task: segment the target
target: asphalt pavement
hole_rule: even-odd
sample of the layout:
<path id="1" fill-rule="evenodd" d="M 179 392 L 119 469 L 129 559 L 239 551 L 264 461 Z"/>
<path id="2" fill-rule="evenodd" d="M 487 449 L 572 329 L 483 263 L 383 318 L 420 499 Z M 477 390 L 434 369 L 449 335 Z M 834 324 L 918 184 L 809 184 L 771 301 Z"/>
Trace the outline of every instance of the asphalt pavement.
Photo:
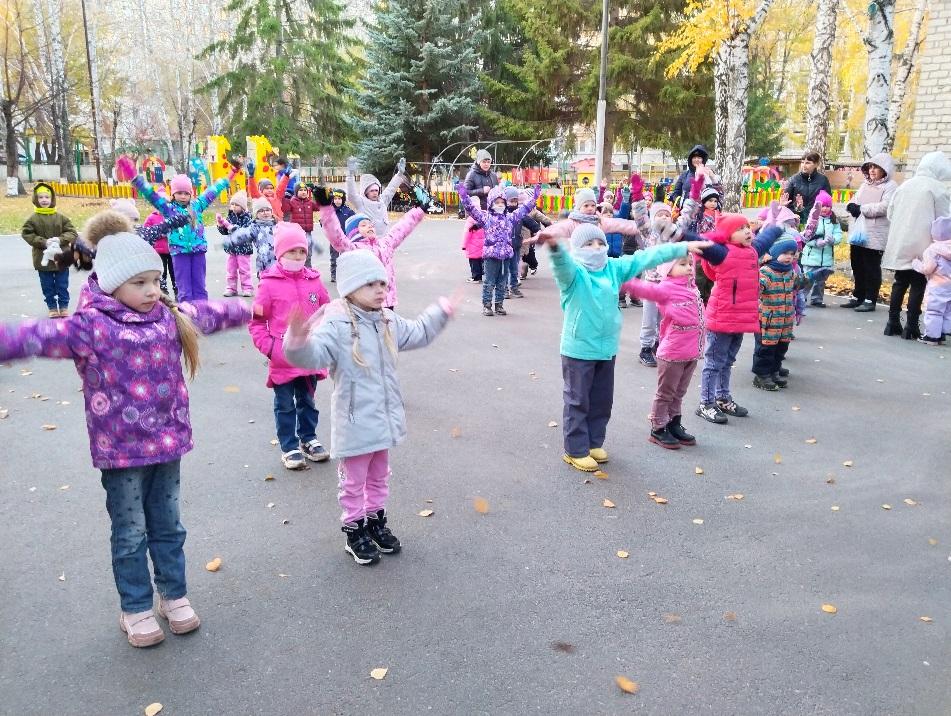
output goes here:
<path id="1" fill-rule="evenodd" d="M 190 599 L 203 620 L 200 631 L 145 650 L 131 648 L 117 626 L 118 606 L 109 560 L 109 526 L 98 472 L 91 467 L 79 377 L 69 362 L 42 360 L 0 366 L 0 545 L 0 714 L 133 714 L 158 701 L 166 714 L 722 714 L 935 715 L 951 713 L 951 491 L 949 449 L 951 348 L 933 348 L 881 335 L 886 312 L 811 311 L 789 352 L 790 386 L 777 394 L 751 388 L 751 337 L 747 338 L 734 371 L 735 397 L 752 415 L 717 427 L 694 417 L 699 371 L 685 405 L 684 423 L 700 444 L 671 453 L 646 442 L 656 372 L 637 363 L 640 309 L 626 309 L 604 479 L 583 475 L 561 462 L 561 379 L 558 349 L 561 313 L 546 256 L 505 317 L 482 317 L 479 285 L 463 284 L 467 269 L 458 220 L 428 220 L 396 252 L 401 314 L 410 316 L 461 284 L 467 298 L 458 317 L 431 347 L 399 357 L 410 437 L 392 452 L 391 523 L 405 550 L 372 568 L 358 567 L 343 550 L 333 464 L 290 473 L 280 465 L 264 361 L 242 329 L 203 339 L 203 370 L 190 388 L 196 449 L 183 460 L 182 499 Z M 0 320 L 17 320 L 46 313 L 28 249 L 18 237 L 0 238 Z M 208 254 L 210 293 L 223 291 L 225 254 L 218 247 Z M 329 384 L 318 386 L 319 438 L 329 443 Z M 620 674 L 639 684 L 638 694 L 623 693 L 614 681 Z M 72 274 L 72 305 L 86 275 Z M 224 563 L 216 574 L 204 568 L 216 556 Z M 389 669 L 381 681 L 369 677 L 375 668 Z M 328 277 L 326 254 L 316 265 Z"/>

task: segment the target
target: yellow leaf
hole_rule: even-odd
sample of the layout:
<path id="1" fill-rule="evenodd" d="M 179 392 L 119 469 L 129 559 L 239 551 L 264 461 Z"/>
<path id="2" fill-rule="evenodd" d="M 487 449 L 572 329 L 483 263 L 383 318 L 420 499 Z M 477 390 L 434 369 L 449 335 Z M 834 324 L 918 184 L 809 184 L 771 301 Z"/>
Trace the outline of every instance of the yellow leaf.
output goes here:
<path id="1" fill-rule="evenodd" d="M 44 424 L 43 426 L 42 424 L 42 429 L 46 431 L 52 431 L 57 429 L 57 426 L 53 424 Z"/>
<path id="2" fill-rule="evenodd" d="M 734 612 L 728 612 L 724 613 L 723 618 L 727 621 L 732 622 L 736 621 L 737 617 L 736 613 Z"/>
<path id="3" fill-rule="evenodd" d="M 224 386 L 224 392 L 229 393 L 235 394 L 240 392 L 240 388 L 234 385 Z"/>
<path id="4" fill-rule="evenodd" d="M 653 497 L 657 496 L 657 493 L 652 491 L 650 491 L 647 493 L 649 497 Z"/>
<path id="5" fill-rule="evenodd" d="M 275 479 L 274 475 L 272 474 L 266 474 L 264 478 L 264 481 L 274 481 Z"/>
<path id="6" fill-rule="evenodd" d="M 424 509 L 418 513 L 419 516 L 424 517 L 428 517 L 434 514 L 434 510 L 430 509 Z"/>
<path id="7" fill-rule="evenodd" d="M 916 501 L 910 498 L 905 498 L 903 501 L 906 505 L 910 506 L 914 506 L 918 504 Z"/>
<path id="8" fill-rule="evenodd" d="M 678 623 L 682 623 L 682 618 L 679 614 L 673 613 L 664 613 L 663 618 L 664 622 L 669 624 Z"/>
<path id="9" fill-rule="evenodd" d="M 450 432 L 450 437 L 453 438 L 457 438 L 461 436 L 462 432 L 460 428 L 458 427 L 453 427 Z"/>
<path id="10" fill-rule="evenodd" d="M 851 460 L 847 460 L 842 463 L 844 467 L 852 467 L 853 465 L 853 461 Z"/>
<path id="11" fill-rule="evenodd" d="M 937 540 L 933 538 L 929 538 L 928 541 L 929 545 L 934 546 L 936 546 L 938 544 L 938 540 Z"/>
<path id="12" fill-rule="evenodd" d="M 606 498 L 605 498 L 602 503 L 603 507 L 608 508 L 614 508 L 617 506 L 612 501 Z"/>
<path id="13" fill-rule="evenodd" d="M 609 475 L 605 472 L 601 470 L 597 470 L 592 474 L 597 478 L 603 480 L 607 480 Z"/>
<path id="14" fill-rule="evenodd" d="M 615 682 L 617 685 L 624 693 L 635 694 L 639 691 L 639 684 L 622 675 L 615 676 Z"/>
<path id="15" fill-rule="evenodd" d="M 782 462 L 782 456 L 778 453 L 776 453 L 773 458 L 775 464 L 781 464 Z"/>
<path id="16" fill-rule="evenodd" d="M 558 426 L 558 423 L 555 420 L 549 421 L 548 426 L 548 427 L 553 428 Z"/>
<path id="17" fill-rule="evenodd" d="M 160 702 L 156 702 L 147 706 L 144 711 L 145 716 L 154 716 L 163 710 L 163 706 Z"/>
<path id="18" fill-rule="evenodd" d="M 477 497 L 473 499 L 473 504 L 475 511 L 481 514 L 487 514 L 489 510 L 489 503 L 485 498 Z"/>
<path id="19" fill-rule="evenodd" d="M 815 444 L 817 443 L 817 439 L 815 438 L 810 438 L 805 440 L 806 444 Z"/>
<path id="20" fill-rule="evenodd" d="M 892 508 L 890 504 L 882 504 L 881 507 L 885 510 L 891 510 Z"/>
<path id="21" fill-rule="evenodd" d="M 920 619 L 919 620 L 926 623 L 932 623 L 933 619 L 929 616 L 922 616 L 918 618 Z"/>
<path id="22" fill-rule="evenodd" d="M 657 504 L 668 504 L 668 499 L 660 496 L 659 496 L 654 495 L 651 499 Z"/>
<path id="23" fill-rule="evenodd" d="M 704 474 L 704 470 L 699 466 L 695 466 L 695 473 L 696 475 L 700 475 Z"/>
<path id="24" fill-rule="evenodd" d="M 691 521 L 695 524 L 700 525 L 702 525 L 705 521 L 701 518 L 696 518 Z"/>
<path id="25" fill-rule="evenodd" d="M 836 512 L 840 510 L 840 507 L 837 505 L 833 505 L 832 507 L 831 505 L 831 510 Z"/>
<path id="26" fill-rule="evenodd" d="M 270 442 L 271 445 L 274 446 L 278 445 L 279 443 L 280 442 L 276 439 L 272 439 Z"/>
<path id="27" fill-rule="evenodd" d="M 210 572 L 218 572 L 222 564 L 222 560 L 220 557 L 216 557 L 206 564 L 206 570 Z"/>
<path id="28" fill-rule="evenodd" d="M 63 485 L 58 489 L 65 491 L 63 490 L 68 490 L 70 487 L 69 483 L 65 485 Z"/>
<path id="29" fill-rule="evenodd" d="M 626 551 L 622 550 L 618 550 L 616 553 L 617 556 L 622 559 L 626 559 L 629 557 L 629 553 Z"/>
<path id="30" fill-rule="evenodd" d="M 6 409 L 0 409 L 0 419 L 5 419 L 9 416 L 9 411 Z"/>
<path id="31" fill-rule="evenodd" d="M 383 680 L 388 672 L 388 668 L 382 667 L 371 670 L 370 675 L 372 679 L 379 680 Z"/>
<path id="32" fill-rule="evenodd" d="M 831 604 L 821 604 L 821 610 L 826 613 L 831 614 L 837 614 L 837 607 Z"/>

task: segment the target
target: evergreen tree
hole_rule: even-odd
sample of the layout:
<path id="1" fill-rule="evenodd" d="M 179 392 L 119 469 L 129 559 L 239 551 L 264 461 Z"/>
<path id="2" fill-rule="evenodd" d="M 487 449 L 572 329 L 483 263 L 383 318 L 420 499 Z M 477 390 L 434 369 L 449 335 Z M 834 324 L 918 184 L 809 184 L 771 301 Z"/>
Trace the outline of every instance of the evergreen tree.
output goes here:
<path id="1" fill-rule="evenodd" d="M 375 18 L 368 31 L 367 59 L 369 66 L 366 78 L 357 92 L 353 125 L 359 137 L 358 150 L 364 170 L 386 175 L 401 156 L 426 164 L 451 142 L 468 139 L 476 129 L 476 102 L 478 95 L 479 58 L 476 49 L 481 38 L 476 5 L 442 0 L 387 0 L 376 5 Z"/>
<path id="2" fill-rule="evenodd" d="M 264 134 L 283 152 L 294 152 L 310 158 L 325 153 L 339 153 L 352 134 L 345 118 L 349 108 L 349 89 L 360 64 L 355 53 L 360 43 L 347 33 L 347 25 L 342 18 L 343 7 L 339 0 L 300 0 L 272 3 L 261 0 L 230 0 L 225 10 L 237 14 L 238 19 L 231 37 L 208 46 L 201 55 L 206 59 L 221 51 L 231 58 L 231 68 L 210 82 L 202 89 L 218 91 L 225 133 L 235 138 L 255 134 Z"/>

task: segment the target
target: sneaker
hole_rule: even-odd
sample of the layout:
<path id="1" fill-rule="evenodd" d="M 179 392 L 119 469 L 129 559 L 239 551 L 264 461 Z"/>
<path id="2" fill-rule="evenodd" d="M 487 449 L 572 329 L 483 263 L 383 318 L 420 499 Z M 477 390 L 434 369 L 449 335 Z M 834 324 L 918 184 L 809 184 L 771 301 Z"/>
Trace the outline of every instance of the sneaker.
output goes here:
<path id="1" fill-rule="evenodd" d="M 694 436 L 688 433 L 683 427 L 681 423 L 681 415 L 673 417 L 666 426 L 666 431 L 682 445 L 692 446 L 696 444 L 696 440 Z"/>
<path id="2" fill-rule="evenodd" d="M 238 295 L 238 292 L 233 288 L 229 287 L 223 292 L 223 296 L 228 297 L 233 297 Z"/>
<path id="3" fill-rule="evenodd" d="M 511 296 L 522 298 L 524 297 L 524 295 L 518 287 L 515 287 L 511 289 Z"/>
<path id="4" fill-rule="evenodd" d="M 165 637 L 164 633 L 155 618 L 153 611 L 150 609 L 143 612 L 135 613 L 120 613 L 120 629 L 127 635 L 128 643 L 134 647 L 147 647 L 155 645 L 163 641 Z"/>
<path id="5" fill-rule="evenodd" d="M 863 301 L 853 298 L 843 304 L 840 304 L 840 308 L 854 309 L 861 305 L 862 305 Z"/>
<path id="6" fill-rule="evenodd" d="M 470 276 L 470 277 L 466 279 L 467 284 L 468 283 L 481 283 L 481 281 L 480 280 Z"/>
<path id="7" fill-rule="evenodd" d="M 655 428 L 650 431 L 649 442 L 656 444 L 666 449 L 676 450 L 680 448 L 681 444 L 676 438 L 671 435 L 666 426 L 665 427 Z"/>
<path id="8" fill-rule="evenodd" d="M 589 455 L 581 457 L 574 457 L 567 454 L 563 454 L 563 461 L 568 464 L 583 472 L 595 472 L 598 468 L 598 463 L 594 458 Z"/>
<path id="9" fill-rule="evenodd" d="M 491 305 L 485 304 L 483 307 L 482 316 L 493 316 L 495 315 Z"/>
<path id="10" fill-rule="evenodd" d="M 716 403 L 721 412 L 734 417 L 746 417 L 749 413 L 748 409 L 740 406 L 731 398 L 727 399 L 717 399 Z"/>
<path id="11" fill-rule="evenodd" d="M 695 411 L 696 415 L 708 421 L 717 424 L 725 424 L 729 421 L 726 416 L 720 409 L 717 403 L 701 403 Z"/>
<path id="12" fill-rule="evenodd" d="M 595 460 L 599 464 L 607 463 L 609 461 L 609 457 L 607 451 L 602 448 L 592 448 L 589 452 L 589 456 Z"/>
<path id="13" fill-rule="evenodd" d="M 507 315 L 507 313 L 503 307 L 503 303 L 499 303 L 495 305 L 495 314 L 503 316 Z"/>
<path id="14" fill-rule="evenodd" d="M 657 368 L 657 363 L 653 350 L 649 347 L 643 347 L 639 354 L 639 362 L 643 365 L 648 367 Z"/>
<path id="15" fill-rule="evenodd" d="M 315 462 L 322 462 L 329 459 L 329 454 L 321 444 L 318 439 L 314 438 L 306 443 L 301 443 L 300 450 L 303 454 L 305 458 Z"/>
<path id="16" fill-rule="evenodd" d="M 158 610 L 159 616 L 167 620 L 171 631 L 177 635 L 189 633 L 199 628 L 200 624 L 200 619 L 194 611 L 187 597 L 170 600 L 160 599 Z"/>
<path id="17" fill-rule="evenodd" d="M 773 383 L 779 388 L 787 388 L 788 382 L 785 377 L 781 376 L 778 372 L 771 375 Z"/>
<path id="18" fill-rule="evenodd" d="M 828 305 L 821 301 L 814 301 L 809 303 L 809 305 L 813 307 L 823 308 L 828 307 L 826 306 Z"/>
<path id="19" fill-rule="evenodd" d="M 643 307 L 643 303 L 641 299 L 632 297 L 630 300 L 630 305 L 634 307 Z"/>
<path id="20" fill-rule="evenodd" d="M 619 299 L 618 306 L 619 309 L 626 309 L 628 306 L 627 301 L 624 299 Z"/>
<path id="21" fill-rule="evenodd" d="M 366 523 L 366 531 L 369 537 L 381 553 L 386 554 L 394 554 L 401 551 L 401 545 L 399 540 L 391 531 L 387 526 L 387 520 L 384 508 L 374 513 L 372 512 L 367 514 Z"/>
<path id="22" fill-rule="evenodd" d="M 303 453 L 298 449 L 294 449 L 282 454 L 281 460 L 285 468 L 291 470 L 303 470 L 306 466 L 306 462 Z"/>
<path id="23" fill-rule="evenodd" d="M 253 290 L 247 289 L 248 290 L 244 290 L 239 294 L 243 297 L 252 297 L 254 296 L 254 292 Z"/>
<path id="24" fill-rule="evenodd" d="M 876 309 L 876 305 L 874 301 L 866 300 L 860 305 L 855 308 L 855 312 L 874 312 Z"/>
<path id="25" fill-rule="evenodd" d="M 377 548 L 367 534 L 365 518 L 344 524 L 341 529 L 346 534 L 347 542 L 345 549 L 359 565 L 368 565 L 375 564 L 380 561 L 381 555 Z"/>
<path id="26" fill-rule="evenodd" d="M 944 345 L 944 337 L 934 338 L 926 335 L 918 338 L 917 341 L 923 344 L 935 347 Z"/>
<path id="27" fill-rule="evenodd" d="M 505 290 L 505 294 L 503 298 L 508 299 L 512 298 L 512 289 L 508 286 Z"/>

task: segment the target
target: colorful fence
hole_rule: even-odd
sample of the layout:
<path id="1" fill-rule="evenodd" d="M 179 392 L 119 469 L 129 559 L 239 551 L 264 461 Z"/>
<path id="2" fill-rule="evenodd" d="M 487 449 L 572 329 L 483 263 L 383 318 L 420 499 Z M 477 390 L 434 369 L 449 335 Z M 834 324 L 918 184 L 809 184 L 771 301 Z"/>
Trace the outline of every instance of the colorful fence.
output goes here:
<path id="1" fill-rule="evenodd" d="M 78 182 L 72 183 L 48 182 L 54 189 L 58 196 L 99 198 L 99 194 L 96 182 Z M 134 194 L 131 186 L 127 184 L 110 185 L 104 182 L 101 185 L 103 198 L 132 198 Z"/>

